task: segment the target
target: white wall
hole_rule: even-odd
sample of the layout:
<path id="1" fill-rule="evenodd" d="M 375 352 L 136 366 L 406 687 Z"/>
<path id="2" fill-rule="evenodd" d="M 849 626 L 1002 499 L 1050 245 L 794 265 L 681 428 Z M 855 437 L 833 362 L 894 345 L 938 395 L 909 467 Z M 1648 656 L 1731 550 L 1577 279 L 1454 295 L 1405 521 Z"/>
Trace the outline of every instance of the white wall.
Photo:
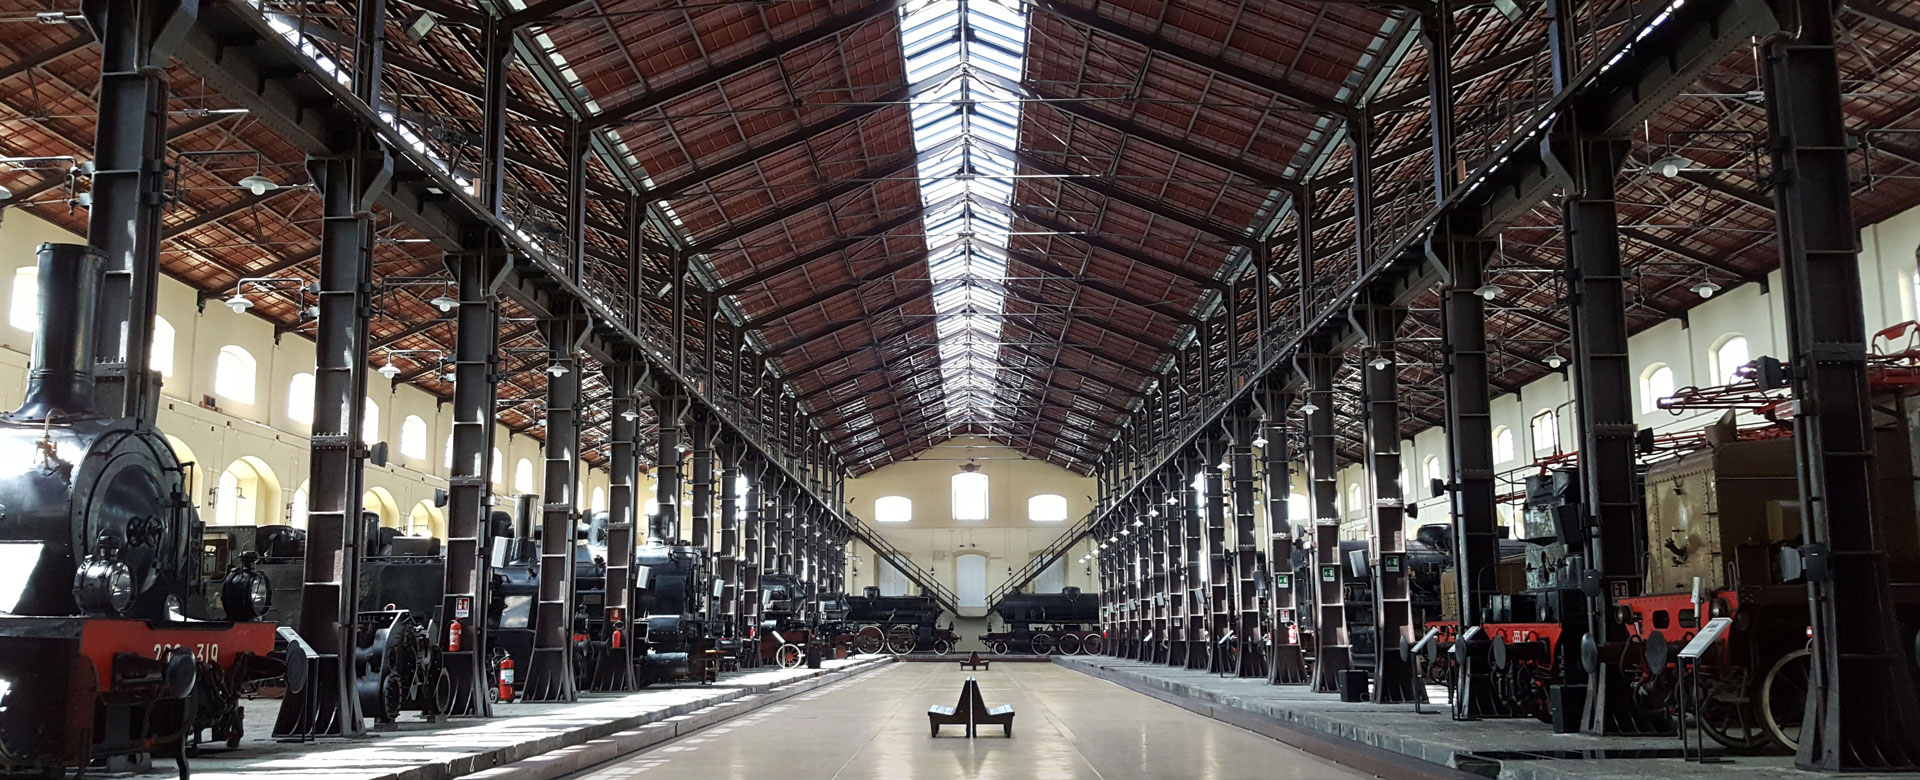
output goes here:
<path id="1" fill-rule="evenodd" d="M 898 462 L 847 481 L 848 509 L 874 527 L 889 542 L 908 554 L 911 564 L 953 590 L 957 586 L 958 555 L 983 554 L 987 557 L 986 588 L 990 592 L 1006 583 L 1010 571 L 1018 571 L 1091 509 L 1094 480 L 1038 460 L 1025 459 L 1018 452 L 977 438 L 956 438 L 919 454 L 921 459 Z M 989 519 L 982 521 L 955 520 L 951 511 L 951 478 L 970 457 L 989 478 Z M 864 586 L 880 584 L 874 551 L 856 542 L 849 565 L 848 590 L 856 592 Z M 1027 515 L 1028 499 L 1039 494 L 1061 495 L 1067 499 L 1067 520 L 1060 522 L 1032 522 Z M 887 496 L 904 496 L 912 501 L 912 519 L 905 523 L 875 523 L 874 500 Z M 1091 546 L 1084 541 L 1068 554 L 1063 584 L 1093 591 L 1097 583 L 1085 564 L 1074 563 Z"/>
<path id="2" fill-rule="evenodd" d="M 172 374 L 164 378 L 158 423 L 160 430 L 184 443 L 196 465 L 195 499 L 211 523 L 219 473 L 243 457 L 257 458 L 278 485 L 271 500 L 261 495 L 258 523 L 288 522 L 295 491 L 309 479 L 308 425 L 291 419 L 286 401 L 288 384 L 296 374 L 314 370 L 314 344 L 303 336 L 288 334 L 276 340 L 273 324 L 252 314 L 236 314 L 215 299 L 199 309 L 195 290 L 175 279 L 161 279 L 157 313 L 176 329 Z M 444 452 L 452 421 L 450 406 L 414 386 L 396 384 L 374 374 L 368 392 L 379 409 L 379 436 L 390 443 L 391 464 L 366 469 L 366 486 L 391 495 L 402 526 L 415 506 L 446 486 Z M 85 243 L 83 238 L 16 209 L 0 210 L 0 306 L 10 302 L 16 269 L 36 265 L 38 245 L 45 242 Z M 250 405 L 215 397 L 215 409 L 202 406 L 203 397 L 214 395 L 215 367 L 221 347 L 231 344 L 247 349 L 258 363 L 255 402 Z M 23 397 L 33 335 L 0 317 L 0 408 L 12 409 Z M 540 442 L 498 427 L 495 439 L 504 460 L 498 493 L 513 493 L 513 467 L 522 457 L 532 462 L 536 491 L 542 477 Z M 421 417 L 429 427 L 425 458 L 402 458 L 398 445 L 402 421 L 411 414 Z M 588 471 L 583 504 L 597 487 L 604 492 L 609 480 L 604 472 Z"/>

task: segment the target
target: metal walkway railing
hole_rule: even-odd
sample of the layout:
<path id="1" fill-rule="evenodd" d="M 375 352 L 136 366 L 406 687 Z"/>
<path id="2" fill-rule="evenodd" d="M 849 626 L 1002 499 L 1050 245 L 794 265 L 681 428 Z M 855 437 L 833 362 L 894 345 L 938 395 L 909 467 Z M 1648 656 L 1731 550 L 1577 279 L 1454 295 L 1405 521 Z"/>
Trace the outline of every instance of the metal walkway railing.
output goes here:
<path id="1" fill-rule="evenodd" d="M 1097 513 L 1088 513 L 1065 532 L 1048 545 L 1044 550 L 1011 576 L 1006 583 L 989 595 L 988 602 L 989 611 L 996 607 L 1005 597 L 1026 586 L 1056 561 L 1064 557 L 1071 548 L 1090 533 L 1094 526 Z"/>
<path id="2" fill-rule="evenodd" d="M 956 594 L 942 584 L 929 573 L 920 569 L 912 563 L 906 554 L 880 536 L 874 529 L 852 513 L 842 510 L 841 515 L 858 539 L 875 551 L 876 555 L 883 559 L 921 588 L 923 593 L 933 598 L 940 607 L 957 616 L 959 612 Z"/>

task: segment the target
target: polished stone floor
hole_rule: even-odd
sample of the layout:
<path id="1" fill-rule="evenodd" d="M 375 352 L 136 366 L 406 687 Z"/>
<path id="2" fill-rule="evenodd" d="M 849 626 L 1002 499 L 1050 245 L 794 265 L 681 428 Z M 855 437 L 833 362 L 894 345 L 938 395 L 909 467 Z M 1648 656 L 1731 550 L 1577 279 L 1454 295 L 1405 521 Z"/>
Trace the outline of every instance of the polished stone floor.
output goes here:
<path id="1" fill-rule="evenodd" d="M 1369 776 L 1324 760 L 1278 742 L 1053 664 L 1003 664 L 982 672 L 960 672 L 954 664 L 899 664 L 803 695 L 575 776 L 573 780 L 638 780 L 686 777 L 714 778 L 944 780 L 948 778 L 1027 778 L 1038 780 L 1097 778 L 1261 778 L 1267 780 L 1360 778 Z M 929 704 L 953 704 L 967 675 L 978 678 L 988 705 L 1013 705 L 1017 713 L 1013 738 L 1000 737 L 998 728 L 983 729 L 981 738 L 967 739 L 949 726 L 938 739 L 930 738 L 925 713 Z"/>

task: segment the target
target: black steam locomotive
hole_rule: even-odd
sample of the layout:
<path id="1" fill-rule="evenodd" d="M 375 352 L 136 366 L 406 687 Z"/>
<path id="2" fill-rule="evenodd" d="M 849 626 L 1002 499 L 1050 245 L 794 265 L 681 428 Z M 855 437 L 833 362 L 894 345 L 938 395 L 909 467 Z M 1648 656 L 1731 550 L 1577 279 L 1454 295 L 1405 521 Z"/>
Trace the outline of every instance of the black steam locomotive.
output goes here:
<path id="1" fill-rule="evenodd" d="M 290 687 L 302 686 L 304 666 L 289 669 L 274 656 L 276 628 L 258 620 L 271 602 L 270 584 L 244 560 L 236 562 L 217 587 L 222 610 L 211 607 L 201 563 L 201 521 L 190 500 L 188 471 L 153 424 L 153 411 L 130 419 L 103 412 L 96 402 L 94 348 L 97 334 L 96 310 L 103 274 L 100 255 L 82 246 L 47 244 L 38 251 L 40 314 L 26 399 L 18 409 L 0 416 L 0 449 L 17 457 L 0 487 L 0 684 L 0 775 L 53 774 L 98 763 L 115 767 L 142 766 L 152 755 L 172 755 L 185 771 L 185 753 L 203 731 L 237 745 L 241 727 L 238 691 L 256 678 L 282 676 Z M 155 382 L 148 372 L 133 371 L 129 381 Z"/>
<path id="2" fill-rule="evenodd" d="M 860 596 L 846 596 L 847 610 L 844 622 L 852 634 L 854 646 L 862 652 L 875 653 L 884 650 L 897 656 L 913 652 L 930 652 L 940 656 L 951 652 L 958 639 L 950 624 L 945 627 L 938 626 L 938 620 L 944 611 L 931 596 L 882 596 L 878 587 L 865 587 Z"/>
<path id="3" fill-rule="evenodd" d="M 1098 596 L 1084 593 L 1075 587 L 1065 587 L 1058 593 L 1032 593 L 1016 592 L 1005 597 L 992 610 L 1006 625 L 1006 631 L 984 633 L 980 638 L 996 654 L 1020 653 L 1049 654 L 1056 652 L 1068 655 L 1099 653 L 1102 645 L 1102 636 L 1098 628 L 1099 614 Z"/>

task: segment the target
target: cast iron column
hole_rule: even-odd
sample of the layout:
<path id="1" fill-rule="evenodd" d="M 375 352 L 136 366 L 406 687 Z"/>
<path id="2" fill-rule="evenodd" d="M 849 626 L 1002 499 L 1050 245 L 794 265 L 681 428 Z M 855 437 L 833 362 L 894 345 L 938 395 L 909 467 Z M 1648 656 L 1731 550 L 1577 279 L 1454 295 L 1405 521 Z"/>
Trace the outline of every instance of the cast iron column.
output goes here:
<path id="1" fill-rule="evenodd" d="M 1451 713 L 1457 719 L 1472 719 L 1496 714 L 1488 665 L 1486 636 L 1462 642 L 1461 634 L 1480 624 L 1486 599 L 1497 591 L 1495 576 L 1499 560 L 1495 494 L 1485 301 L 1476 291 L 1484 284 L 1484 272 L 1490 247 L 1484 239 L 1437 230 L 1428 243 L 1428 251 L 1444 266 L 1451 281 L 1441 288 L 1442 325 L 1445 342 L 1446 427 L 1450 477 L 1447 486 L 1453 523 L 1456 600 L 1453 606 L 1457 633 L 1444 638 L 1455 645 L 1456 668 L 1465 673 Z"/>
<path id="2" fill-rule="evenodd" d="M 1307 428 L 1309 499 L 1314 516 L 1313 569 L 1317 581 L 1316 592 L 1314 692 L 1330 693 L 1339 691 L 1339 675 L 1350 667 L 1351 658 L 1346 629 L 1342 582 L 1345 563 L 1340 555 L 1338 497 L 1333 382 L 1339 358 L 1331 354 L 1311 353 L 1301 356 L 1307 376 L 1306 404 L 1302 407 Z"/>
<path id="3" fill-rule="evenodd" d="M 1799 403 L 1795 423 L 1812 634 L 1810 691 L 1796 762 L 1802 768 L 1832 771 L 1911 770 L 1920 764 L 1920 706 L 1914 701 L 1909 636 L 1901 636 L 1890 590 L 1888 552 L 1913 550 L 1914 530 L 1894 523 L 1875 503 L 1874 411 L 1869 398 L 1861 284 L 1849 176 L 1850 137 L 1844 124 L 1831 0 L 1781 0 L 1797 34 L 1769 41 L 1765 85 L 1775 174 L 1772 180 L 1783 275 L 1794 395 Z M 1911 501 L 1910 490 L 1896 501 Z"/>
<path id="4" fill-rule="evenodd" d="M 541 522 L 541 547 L 537 599 L 533 616 L 533 654 L 524 682 L 526 700 L 533 702 L 569 702 L 578 699 L 572 659 L 574 551 L 576 545 L 578 452 L 579 435 L 577 417 L 580 395 L 580 370 L 575 359 L 579 322 L 570 315 L 543 322 L 549 357 L 547 384 L 547 424 L 543 446 L 543 472 Z"/>
<path id="5" fill-rule="evenodd" d="M 1168 625 L 1166 640 L 1169 648 L 1163 662 L 1171 666 L 1185 667 L 1188 654 L 1188 603 L 1190 596 L 1186 536 L 1187 501 L 1182 497 L 1187 491 L 1186 480 L 1181 477 L 1181 458 L 1175 458 L 1161 475 L 1162 493 L 1159 504 L 1162 513 L 1161 522 L 1166 538 Z"/>
<path id="6" fill-rule="evenodd" d="M 1229 451 L 1233 518 L 1233 547 L 1229 552 L 1232 572 L 1235 578 L 1233 592 L 1237 617 L 1234 633 L 1237 646 L 1235 674 L 1241 677 L 1266 677 L 1268 660 L 1261 630 L 1262 620 L 1259 605 L 1259 553 L 1256 522 L 1258 514 L 1254 446 L 1260 435 L 1259 409 L 1250 396 L 1237 403 L 1227 422 L 1231 446 Z"/>
<path id="7" fill-rule="evenodd" d="M 636 389 L 641 371 L 635 362 L 617 362 L 604 368 L 611 389 L 608 512 L 606 565 L 603 622 L 607 647 L 597 658 L 589 689 L 602 692 L 622 692 L 636 689 L 632 668 L 631 591 L 632 567 L 635 556 L 638 471 L 638 402 Z"/>
<path id="8" fill-rule="evenodd" d="M 1261 451 L 1262 473 L 1269 543 L 1270 588 L 1269 603 L 1269 684 L 1304 684 L 1307 680 L 1304 652 L 1299 643 L 1295 583 L 1293 520 L 1290 516 L 1291 479 L 1289 461 L 1292 456 L 1283 420 L 1290 414 L 1293 399 L 1280 376 L 1268 376 L 1263 389 L 1256 395 L 1265 419 L 1262 435 L 1265 441 Z"/>
<path id="9" fill-rule="evenodd" d="M 365 461 L 370 443 L 362 439 L 368 380 L 368 331 L 373 247 L 372 200 L 391 173 L 391 160 L 355 127 L 347 127 L 337 141 L 344 154 L 308 160 L 309 173 L 322 195 L 321 243 L 310 464 L 309 509 L 299 632 L 319 656 L 309 668 L 308 685 L 283 697 L 274 732 L 277 737 L 357 736 L 364 733 L 355 666 L 358 573 L 366 526 L 361 520 Z"/>
<path id="10" fill-rule="evenodd" d="M 648 537 L 648 543 L 659 542 L 671 546 L 683 538 L 680 526 L 681 464 L 681 427 L 690 407 L 690 401 L 684 390 L 672 379 L 662 379 L 652 401 L 657 422 L 656 504 L 657 512 L 652 519 Z"/>
<path id="11" fill-rule="evenodd" d="M 696 548 L 709 549 L 712 543 L 712 514 L 714 495 L 714 462 L 713 441 L 718 424 L 710 410 L 702 404 L 692 410 L 691 461 L 691 485 L 690 540 Z"/>
<path id="12" fill-rule="evenodd" d="M 1361 355 L 1366 414 L 1367 454 L 1366 472 L 1371 488 L 1372 583 L 1375 633 L 1375 676 L 1372 700 L 1377 703 L 1397 703 L 1415 701 L 1422 691 L 1416 684 L 1411 647 L 1414 638 L 1410 588 L 1407 569 L 1403 488 L 1399 483 L 1402 464 L 1396 338 L 1406 310 L 1388 305 L 1372 305 L 1361 311 L 1367 344 Z"/>
<path id="13" fill-rule="evenodd" d="M 748 636 L 741 622 L 740 596 L 742 592 L 740 528 L 741 498 L 739 487 L 742 472 L 741 465 L 747 449 L 745 440 L 729 431 L 723 431 L 719 449 L 723 465 L 719 478 L 719 530 L 713 554 L 717 576 L 724 584 L 721 607 L 726 636 L 740 638 Z"/>

